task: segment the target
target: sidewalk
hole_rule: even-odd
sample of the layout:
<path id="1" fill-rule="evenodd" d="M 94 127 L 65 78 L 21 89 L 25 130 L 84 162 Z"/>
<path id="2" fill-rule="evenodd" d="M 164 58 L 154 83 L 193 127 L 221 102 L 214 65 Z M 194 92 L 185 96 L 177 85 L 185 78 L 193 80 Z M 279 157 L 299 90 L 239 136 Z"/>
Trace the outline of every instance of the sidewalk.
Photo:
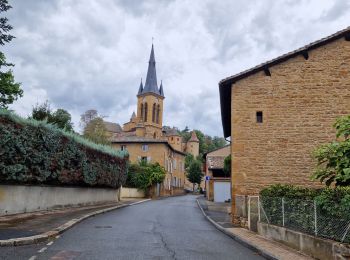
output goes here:
<path id="1" fill-rule="evenodd" d="M 110 203 L 91 206 L 66 208 L 47 211 L 42 211 L 4 216 L 0 216 L 0 246 L 9 246 L 29 244 L 45 241 L 58 235 L 83 220 L 92 216 L 110 211 L 119 208 L 140 203 L 150 199 L 128 199 L 130 200 L 125 200 L 115 203 Z"/>
<path id="2" fill-rule="evenodd" d="M 236 227 L 232 224 L 231 219 L 231 215 L 220 208 L 224 207 L 223 205 L 217 204 L 219 206 L 216 210 L 213 206 L 214 202 L 209 202 L 203 197 L 199 197 L 197 200 L 198 205 L 200 208 L 204 216 L 218 229 L 235 240 L 256 251 L 261 254 L 264 258 L 271 259 L 299 260 L 314 259 L 304 255 L 293 249 L 286 246 L 273 241 L 267 239 L 261 236 L 256 233 L 240 227 Z"/>

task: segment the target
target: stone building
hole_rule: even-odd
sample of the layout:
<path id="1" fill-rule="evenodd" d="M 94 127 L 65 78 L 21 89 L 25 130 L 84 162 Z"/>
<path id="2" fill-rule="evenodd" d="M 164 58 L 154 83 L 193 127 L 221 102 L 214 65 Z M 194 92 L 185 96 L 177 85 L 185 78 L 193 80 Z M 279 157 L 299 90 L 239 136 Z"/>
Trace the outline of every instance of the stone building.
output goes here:
<path id="1" fill-rule="evenodd" d="M 232 171 L 232 184 L 233 212 L 238 216 L 239 205 L 235 202 L 247 195 L 257 195 L 261 189 L 269 185 L 278 183 L 293 184 L 303 186 L 316 186 L 320 184 L 310 179 L 315 163 L 311 155 L 313 150 L 321 144 L 327 143 L 335 138 L 335 131 L 332 126 L 337 118 L 350 113 L 350 27 L 330 36 L 312 43 L 250 69 L 224 79 L 219 84 L 222 122 L 225 137 L 231 137 Z"/>
<path id="2" fill-rule="evenodd" d="M 126 150 L 130 153 L 130 162 L 137 162 L 144 160 L 150 163 L 157 162 L 164 167 L 167 173 L 164 183 L 160 187 L 162 193 L 171 193 L 183 191 L 186 177 L 184 164 L 186 153 L 191 153 L 196 156 L 199 154 L 199 142 L 194 130 L 191 138 L 188 142 L 184 143 L 176 128 L 163 128 L 163 112 L 164 108 L 163 103 L 165 98 L 162 81 L 158 88 L 156 69 L 156 64 L 154 50 L 154 46 L 152 45 L 145 86 L 141 80 L 137 95 L 137 110 L 131 114 L 130 121 L 124 124 L 122 129 L 119 129 L 118 125 L 107 122 L 106 128 L 107 128 L 109 137 L 114 147 L 121 150 Z"/>
<path id="3" fill-rule="evenodd" d="M 230 145 L 226 145 L 226 146 L 216 149 L 205 154 L 202 156 L 205 160 L 205 176 L 200 186 L 206 190 L 206 196 L 208 200 L 218 202 L 223 202 L 231 200 L 231 177 L 229 173 L 224 172 L 224 161 L 226 157 L 230 155 L 231 152 Z"/>

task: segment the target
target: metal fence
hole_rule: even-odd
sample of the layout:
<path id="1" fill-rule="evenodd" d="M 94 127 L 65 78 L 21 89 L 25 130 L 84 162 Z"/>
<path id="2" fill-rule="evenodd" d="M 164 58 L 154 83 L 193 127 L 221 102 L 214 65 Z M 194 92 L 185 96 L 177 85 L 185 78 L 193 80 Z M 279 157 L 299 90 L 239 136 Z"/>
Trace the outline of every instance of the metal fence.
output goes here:
<path id="1" fill-rule="evenodd" d="M 298 231 L 320 237 L 348 243 L 350 242 L 350 217 L 331 215 L 324 212 L 317 202 L 313 200 L 298 199 L 292 198 L 266 197 L 259 197 L 259 221 L 270 224 L 281 226 Z"/>

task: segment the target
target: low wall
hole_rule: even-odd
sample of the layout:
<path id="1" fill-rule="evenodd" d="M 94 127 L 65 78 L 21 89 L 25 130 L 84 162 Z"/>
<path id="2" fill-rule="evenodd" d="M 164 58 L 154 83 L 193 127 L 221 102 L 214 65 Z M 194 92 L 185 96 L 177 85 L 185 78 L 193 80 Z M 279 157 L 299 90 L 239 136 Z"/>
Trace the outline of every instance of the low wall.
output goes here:
<path id="1" fill-rule="evenodd" d="M 184 188 L 173 188 L 172 193 L 172 195 L 184 195 L 185 193 L 185 192 Z"/>
<path id="2" fill-rule="evenodd" d="M 122 187 L 121 192 L 121 198 L 144 198 L 145 196 L 145 195 L 144 191 L 140 190 L 139 190 L 136 188 L 128 188 Z"/>
<path id="3" fill-rule="evenodd" d="M 350 245 L 326 239 L 324 239 L 295 231 L 282 227 L 267 224 L 259 222 L 257 225 L 259 234 L 267 238 L 277 241 L 295 249 L 303 253 L 311 256 L 318 259 L 349 259 L 350 255 Z"/>
<path id="4" fill-rule="evenodd" d="M 62 187 L 40 186 L 5 185 L 0 185 L 0 215 L 4 215 L 21 213 L 37 211 L 69 206 L 80 205 L 89 205 L 107 202 L 118 202 L 119 189 L 96 188 L 78 187 Z"/>

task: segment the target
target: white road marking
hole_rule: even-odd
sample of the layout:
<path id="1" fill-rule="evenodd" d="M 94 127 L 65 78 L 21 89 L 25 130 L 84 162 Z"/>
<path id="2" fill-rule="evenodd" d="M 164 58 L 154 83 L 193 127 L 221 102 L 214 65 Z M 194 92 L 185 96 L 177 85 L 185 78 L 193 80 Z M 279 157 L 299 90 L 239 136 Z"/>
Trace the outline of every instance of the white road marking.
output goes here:
<path id="1" fill-rule="evenodd" d="M 47 248 L 48 247 L 44 247 L 37 252 L 40 253 L 44 252 Z"/>
<path id="2" fill-rule="evenodd" d="M 30 260 L 34 260 L 38 257 L 37 256 L 33 256 L 28 259 Z"/>
<path id="3" fill-rule="evenodd" d="M 52 241 L 48 243 L 47 246 L 49 246 L 53 244 L 53 241 Z"/>

